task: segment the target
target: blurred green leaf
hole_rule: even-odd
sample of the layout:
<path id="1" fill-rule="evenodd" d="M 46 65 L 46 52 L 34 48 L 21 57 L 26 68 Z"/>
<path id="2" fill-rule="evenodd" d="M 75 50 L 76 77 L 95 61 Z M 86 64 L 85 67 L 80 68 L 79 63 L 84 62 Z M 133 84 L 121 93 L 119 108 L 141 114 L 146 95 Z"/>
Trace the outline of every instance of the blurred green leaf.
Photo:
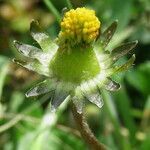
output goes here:
<path id="1" fill-rule="evenodd" d="M 132 107 L 131 109 L 131 107 L 130 100 L 124 86 L 123 87 L 123 82 L 122 84 L 122 88 L 120 89 L 121 90 L 115 93 L 113 93 L 113 95 L 115 99 L 115 101 L 117 105 L 118 112 L 120 115 L 121 119 L 126 127 L 129 129 L 130 133 L 130 139 L 132 139 L 131 143 L 132 142 L 136 141 L 135 140 L 134 138 L 136 130 L 136 126 L 133 118 L 131 112 Z"/>
<path id="2" fill-rule="evenodd" d="M 18 91 L 14 91 L 12 94 L 12 96 L 10 100 L 10 106 L 9 111 L 16 112 L 17 112 L 19 108 L 23 102 L 25 96 L 24 95 L 24 94 Z"/>
<path id="3" fill-rule="evenodd" d="M 147 136 L 148 137 L 144 140 L 139 149 L 142 150 L 149 150 L 150 146 L 150 133 L 148 133 Z"/>
<path id="4" fill-rule="evenodd" d="M 71 134 L 67 134 L 67 133 L 58 129 L 54 129 L 53 127 L 53 130 L 47 129 L 37 136 L 36 132 L 32 132 L 28 133 L 21 138 L 18 145 L 17 150 L 36 150 L 69 150 L 73 150 L 84 149 L 85 147 L 83 143 L 77 138 Z"/>
<path id="5" fill-rule="evenodd" d="M 149 79 L 150 75 L 150 62 L 148 62 L 150 61 L 146 62 L 138 66 L 137 69 L 134 69 L 126 74 L 126 78 L 129 83 L 130 84 L 136 89 L 143 93 L 145 95 L 146 95 L 150 94 L 150 77 Z"/>
<path id="6" fill-rule="evenodd" d="M 0 101 L 1 99 L 3 87 L 5 80 L 7 74 L 9 70 L 9 62 L 7 58 L 3 56 L 0 56 Z"/>

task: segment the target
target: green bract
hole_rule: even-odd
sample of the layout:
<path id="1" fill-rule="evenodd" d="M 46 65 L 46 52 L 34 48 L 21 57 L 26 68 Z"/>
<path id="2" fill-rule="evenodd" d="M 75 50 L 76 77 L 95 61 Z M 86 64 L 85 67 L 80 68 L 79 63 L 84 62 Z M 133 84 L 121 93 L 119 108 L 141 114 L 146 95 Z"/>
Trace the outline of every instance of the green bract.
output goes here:
<path id="1" fill-rule="evenodd" d="M 51 107 L 52 111 L 56 110 L 56 109 L 66 98 L 70 98 L 77 107 L 78 113 L 82 113 L 83 105 L 85 100 L 89 100 L 91 102 L 95 104 L 99 107 L 103 107 L 103 102 L 99 91 L 103 88 L 112 91 L 118 90 L 121 86 L 110 78 L 114 74 L 126 70 L 132 65 L 135 59 L 135 55 L 132 55 L 130 59 L 124 64 L 120 66 L 115 65 L 118 59 L 125 55 L 137 45 L 137 41 L 126 43 L 121 45 L 117 47 L 111 51 L 107 51 L 106 47 L 111 39 L 116 29 L 117 25 L 117 21 L 113 22 L 100 36 L 98 40 L 88 45 L 84 45 L 80 46 L 71 47 L 64 49 L 59 43 L 59 46 L 44 32 L 41 29 L 37 21 L 32 21 L 31 26 L 31 35 L 38 43 L 41 48 L 40 49 L 36 47 L 25 44 L 15 41 L 15 46 L 21 54 L 22 53 L 25 57 L 30 57 L 30 61 L 26 62 L 19 61 L 15 59 L 14 60 L 16 63 L 28 69 L 36 72 L 40 74 L 45 76 L 45 80 L 29 90 L 26 94 L 27 97 L 36 96 L 47 93 L 51 92 L 53 93 L 53 97 L 51 101 Z"/>

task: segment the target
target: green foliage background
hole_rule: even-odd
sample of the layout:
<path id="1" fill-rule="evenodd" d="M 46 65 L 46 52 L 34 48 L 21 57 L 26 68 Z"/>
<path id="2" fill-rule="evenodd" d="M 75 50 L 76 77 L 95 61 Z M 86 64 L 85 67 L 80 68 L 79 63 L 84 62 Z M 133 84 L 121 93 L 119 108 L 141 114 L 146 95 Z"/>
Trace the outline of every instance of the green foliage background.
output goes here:
<path id="1" fill-rule="evenodd" d="M 16 39 L 25 43 L 37 45 L 29 35 L 29 25 L 32 19 L 39 20 L 40 23 L 52 37 L 56 37 L 59 31 L 59 25 L 54 16 L 49 10 L 46 4 L 41 0 L 1 0 L 0 3 L 0 149 L 9 150 L 64 150 L 70 150 L 87 149 L 87 148 L 76 128 L 68 105 L 59 110 L 56 114 L 51 116 L 56 120 L 44 121 L 49 112 L 48 101 L 49 103 L 48 95 L 43 96 L 36 98 L 26 98 L 24 94 L 29 87 L 42 80 L 42 77 L 32 72 L 30 72 L 18 66 L 12 62 L 12 58 L 20 58 L 24 60 L 13 46 L 12 41 Z M 112 48 L 124 41 L 138 40 L 139 44 L 135 49 L 136 58 L 135 65 L 129 71 L 113 77 L 119 82 L 121 82 L 122 88 L 118 92 L 112 93 L 108 93 L 104 92 L 104 106 L 100 110 L 95 106 L 89 103 L 86 108 L 86 116 L 89 123 L 97 138 L 108 146 L 112 150 L 150 150 L 150 0 L 144 0 L 71 0 L 75 7 L 80 6 L 86 6 L 95 10 L 102 23 L 102 30 L 104 30 L 113 20 L 118 19 L 119 26 L 116 34 L 110 44 L 109 48 Z M 59 12 L 65 7 L 68 6 L 66 0 L 59 0 L 61 1 L 52 0 L 52 2 Z M 120 63 L 123 63 L 126 58 L 123 58 Z M 50 121 L 53 125 L 49 124 Z"/>

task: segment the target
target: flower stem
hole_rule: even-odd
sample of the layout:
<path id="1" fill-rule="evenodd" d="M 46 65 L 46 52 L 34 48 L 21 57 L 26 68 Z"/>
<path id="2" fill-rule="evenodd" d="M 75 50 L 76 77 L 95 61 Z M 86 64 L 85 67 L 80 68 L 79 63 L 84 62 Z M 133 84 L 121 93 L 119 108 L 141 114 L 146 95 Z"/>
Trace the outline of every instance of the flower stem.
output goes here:
<path id="1" fill-rule="evenodd" d="M 56 18 L 59 24 L 61 19 L 61 18 L 59 13 L 50 0 L 43 0 L 46 5 L 51 12 L 52 10 L 52 12 Z"/>
<path id="2" fill-rule="evenodd" d="M 72 111 L 74 119 L 81 134 L 85 141 L 89 146 L 92 150 L 106 150 L 106 149 L 105 145 L 101 144 L 96 138 L 89 127 L 89 126 L 83 114 L 79 114 L 77 111 L 76 107 L 72 102 Z"/>

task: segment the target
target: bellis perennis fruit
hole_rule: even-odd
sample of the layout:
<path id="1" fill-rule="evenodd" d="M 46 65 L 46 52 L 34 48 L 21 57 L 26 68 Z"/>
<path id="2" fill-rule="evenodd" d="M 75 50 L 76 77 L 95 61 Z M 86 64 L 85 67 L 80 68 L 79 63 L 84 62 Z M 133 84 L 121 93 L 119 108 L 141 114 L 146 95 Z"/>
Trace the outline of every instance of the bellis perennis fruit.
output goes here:
<path id="1" fill-rule="evenodd" d="M 40 47 L 40 48 L 21 43 L 17 41 L 14 42 L 15 46 L 21 54 L 22 53 L 25 57 L 30 57 L 30 62 L 24 62 L 13 59 L 16 63 L 28 69 L 36 72 L 40 74 L 45 76 L 45 80 L 29 90 L 26 94 L 27 97 L 37 96 L 42 94 L 51 93 L 53 98 L 51 100 L 51 109 L 52 111 L 56 110 L 63 101 L 68 98 L 74 103 L 77 109 L 78 113 L 82 113 L 85 100 L 88 100 L 96 105 L 101 108 L 103 105 L 103 101 L 100 93 L 102 88 L 110 91 L 114 91 L 119 89 L 121 86 L 110 78 L 112 75 L 128 69 L 133 63 L 135 59 L 135 55 L 132 55 L 131 57 L 125 64 L 118 66 L 115 65 L 118 59 L 125 55 L 135 47 L 137 43 L 137 41 L 126 43 L 119 46 L 112 50 L 107 50 L 106 48 L 114 33 L 117 27 L 117 21 L 114 21 L 105 31 L 100 34 L 100 28 L 101 24 L 99 20 L 96 16 L 94 11 L 83 7 L 83 8 L 72 9 L 65 13 L 60 24 L 61 30 L 57 38 L 53 40 L 40 28 L 37 21 L 31 21 L 31 35 L 35 41 L 36 40 Z"/>

